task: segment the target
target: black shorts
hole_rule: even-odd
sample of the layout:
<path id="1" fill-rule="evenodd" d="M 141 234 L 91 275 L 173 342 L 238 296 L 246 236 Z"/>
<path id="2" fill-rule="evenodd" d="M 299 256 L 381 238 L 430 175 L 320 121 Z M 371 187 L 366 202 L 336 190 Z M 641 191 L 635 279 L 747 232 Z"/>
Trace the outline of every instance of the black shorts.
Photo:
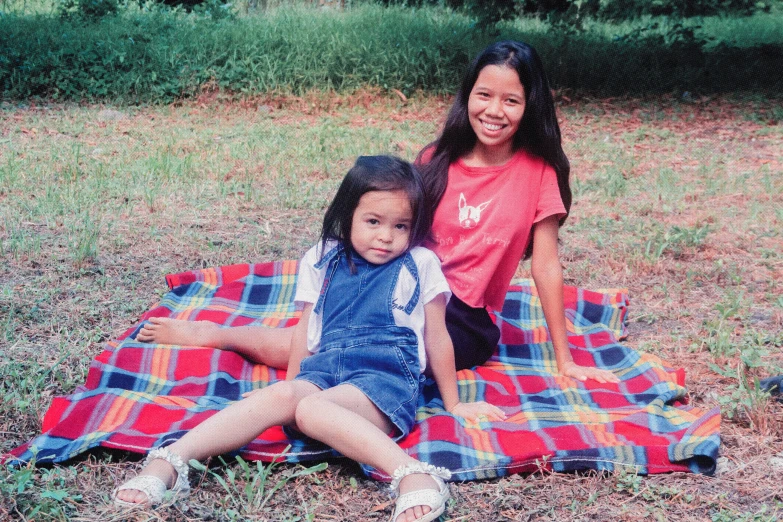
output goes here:
<path id="1" fill-rule="evenodd" d="M 500 338 L 500 332 L 485 308 L 475 308 L 468 305 L 452 294 L 446 309 L 446 326 L 454 346 L 456 369 L 460 370 L 480 365 L 487 361 L 493 354 Z"/>

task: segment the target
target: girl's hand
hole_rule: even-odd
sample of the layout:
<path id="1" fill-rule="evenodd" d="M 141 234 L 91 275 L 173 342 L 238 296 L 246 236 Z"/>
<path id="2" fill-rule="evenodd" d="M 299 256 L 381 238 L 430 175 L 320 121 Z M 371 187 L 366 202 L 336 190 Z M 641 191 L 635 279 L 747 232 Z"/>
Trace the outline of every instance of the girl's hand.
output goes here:
<path id="1" fill-rule="evenodd" d="M 560 373 L 565 376 L 574 378 L 580 381 L 585 381 L 588 379 L 592 379 L 602 383 L 617 383 L 621 381 L 615 374 L 610 371 L 591 367 L 580 366 L 573 362 L 565 364 Z"/>
<path id="2" fill-rule="evenodd" d="M 467 403 L 459 402 L 448 411 L 452 414 L 466 419 L 472 422 L 479 422 L 481 416 L 486 417 L 486 420 L 493 421 L 501 421 L 506 419 L 506 414 L 498 407 L 482 401 Z"/>

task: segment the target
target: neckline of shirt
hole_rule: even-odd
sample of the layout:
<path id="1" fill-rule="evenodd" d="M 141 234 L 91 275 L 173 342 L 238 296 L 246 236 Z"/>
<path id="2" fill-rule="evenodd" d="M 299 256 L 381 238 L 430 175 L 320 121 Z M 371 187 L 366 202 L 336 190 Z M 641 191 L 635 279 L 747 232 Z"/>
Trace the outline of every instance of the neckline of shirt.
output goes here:
<path id="1" fill-rule="evenodd" d="M 514 153 L 508 161 L 500 165 L 486 166 L 474 166 L 468 165 L 462 157 L 459 158 L 456 163 L 460 168 L 469 173 L 483 174 L 503 171 L 509 168 L 513 163 L 518 162 L 520 158 L 526 154 L 524 150 L 520 149 Z"/>

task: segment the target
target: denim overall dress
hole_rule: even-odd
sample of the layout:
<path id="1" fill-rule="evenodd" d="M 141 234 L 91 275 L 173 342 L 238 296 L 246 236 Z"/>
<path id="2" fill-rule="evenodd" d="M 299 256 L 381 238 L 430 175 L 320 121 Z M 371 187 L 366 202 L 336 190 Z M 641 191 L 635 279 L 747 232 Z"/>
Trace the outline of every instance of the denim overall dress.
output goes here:
<path id="1" fill-rule="evenodd" d="M 397 430 L 392 436 L 396 439 L 406 435 L 413 426 L 418 398 L 424 378 L 420 371 L 417 336 L 411 328 L 396 326 L 392 310 L 396 308 L 410 314 L 418 302 L 420 290 L 418 272 L 411 255 L 407 253 L 385 264 L 375 265 L 356 255 L 352 256 L 357 272 L 351 275 L 344 249 L 338 246 L 327 253 L 315 266 L 319 269 L 326 265 L 326 274 L 319 298 L 313 309 L 313 313 L 322 314 L 322 333 L 319 351 L 303 360 L 296 379 L 304 379 L 324 390 L 342 384 L 350 384 L 362 391 L 395 426 Z M 416 281 L 415 290 L 408 303 L 402 306 L 394 301 L 394 293 L 399 275 L 402 269 L 408 270 Z"/>

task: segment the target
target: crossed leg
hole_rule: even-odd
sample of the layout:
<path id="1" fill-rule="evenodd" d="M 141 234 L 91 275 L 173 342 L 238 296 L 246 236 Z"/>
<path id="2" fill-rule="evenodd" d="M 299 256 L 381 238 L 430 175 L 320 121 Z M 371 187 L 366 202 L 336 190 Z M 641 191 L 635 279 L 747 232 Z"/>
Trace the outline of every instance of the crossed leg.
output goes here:
<path id="1" fill-rule="evenodd" d="M 191 321 L 159 317 L 151 317 L 136 334 L 136 341 L 187 346 L 202 346 L 234 351 L 253 362 L 265 364 L 276 368 L 285 369 L 287 365 L 293 328 L 273 328 L 251 325 L 224 328 L 217 324 L 209 321 Z"/>
<path id="2" fill-rule="evenodd" d="M 227 453 L 238 449 L 246 445 L 268 428 L 277 425 L 285 425 L 293 422 L 297 405 L 303 397 L 319 392 L 319 388 L 307 381 L 280 381 L 254 393 L 222 410 L 195 427 L 167 448 L 181 457 L 186 464 L 190 459 L 202 460 L 208 457 Z M 140 471 L 139 476 L 151 475 L 160 478 L 168 489 L 172 487 L 176 478 L 176 473 L 173 467 L 165 460 L 155 459 Z M 123 501 L 143 504 L 149 500 L 143 492 L 132 489 L 117 491 L 117 498 Z"/>
<path id="3" fill-rule="evenodd" d="M 246 445 L 271 426 L 291 424 L 295 421 L 298 428 L 304 433 L 327 444 L 349 458 L 375 467 L 390 475 L 400 466 L 417 462 L 397 445 L 388 435 L 392 429 L 392 424 L 362 392 L 353 386 L 346 384 L 322 391 L 311 383 L 301 380 L 278 382 L 254 393 L 222 410 L 194 428 L 167 448 L 187 462 L 191 459 L 202 460 L 208 457 L 230 452 Z M 140 471 L 139 476 L 151 475 L 160 478 L 170 489 L 176 480 L 176 472 L 168 462 L 156 458 Z M 423 489 L 437 489 L 436 481 L 425 475 L 409 475 L 400 482 L 400 494 Z M 117 491 L 117 499 L 127 502 L 144 504 L 149 500 L 143 492 L 132 489 Z M 395 522 L 413 522 L 431 511 L 428 506 L 416 506 L 401 514 Z"/>

